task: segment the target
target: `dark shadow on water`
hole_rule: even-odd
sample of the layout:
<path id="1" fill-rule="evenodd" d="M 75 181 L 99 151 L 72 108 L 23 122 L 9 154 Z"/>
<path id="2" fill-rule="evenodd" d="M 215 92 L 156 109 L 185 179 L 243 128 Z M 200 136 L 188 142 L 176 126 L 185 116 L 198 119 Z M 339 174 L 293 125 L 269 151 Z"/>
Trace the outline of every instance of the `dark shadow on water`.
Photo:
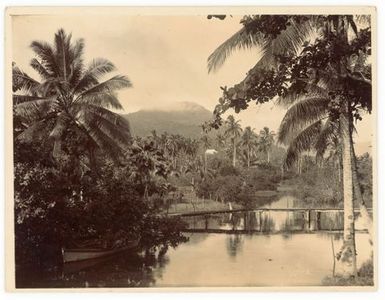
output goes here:
<path id="1" fill-rule="evenodd" d="M 16 285 L 17 288 L 73 288 L 96 287 L 144 287 L 153 286 L 155 282 L 153 269 L 157 269 L 157 275 L 160 276 L 162 271 L 169 262 L 165 249 L 154 252 L 145 251 L 141 253 L 126 252 L 110 257 L 66 264 L 55 268 L 42 270 L 30 269 L 19 270 L 16 277 L 17 278 Z"/>

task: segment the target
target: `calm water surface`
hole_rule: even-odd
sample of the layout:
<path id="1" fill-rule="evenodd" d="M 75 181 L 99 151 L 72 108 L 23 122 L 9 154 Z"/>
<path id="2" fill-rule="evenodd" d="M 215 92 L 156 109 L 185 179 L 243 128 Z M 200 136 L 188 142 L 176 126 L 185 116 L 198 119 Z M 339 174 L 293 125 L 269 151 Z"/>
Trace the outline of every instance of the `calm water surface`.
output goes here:
<path id="1" fill-rule="evenodd" d="M 284 212 L 271 212 L 258 219 L 258 211 L 246 215 L 227 214 L 210 217 L 206 225 L 204 219 L 189 219 L 190 227 L 201 228 L 207 225 L 211 228 L 228 229 L 244 229 L 246 224 L 255 229 L 262 228 L 262 232 L 229 234 L 223 233 L 186 233 L 189 241 L 165 252 L 149 253 L 127 253 L 107 259 L 62 267 L 57 266 L 48 271 L 25 270 L 19 273 L 17 286 L 22 287 L 141 287 L 248 286 L 310 286 L 321 285 L 324 277 L 339 271 L 338 262 L 334 268 L 333 257 L 333 246 L 336 253 L 342 244 L 342 234 L 328 231 L 304 233 L 300 230 L 306 225 L 302 214 L 295 214 Z M 371 257 L 368 233 L 357 233 L 356 238 L 359 266 Z M 269 208 L 282 208 L 293 207 L 293 197 L 284 197 L 272 204 Z M 321 221 L 329 227 L 340 220 L 340 215 L 329 215 L 322 216 Z M 359 218 L 356 223 L 361 224 Z"/>

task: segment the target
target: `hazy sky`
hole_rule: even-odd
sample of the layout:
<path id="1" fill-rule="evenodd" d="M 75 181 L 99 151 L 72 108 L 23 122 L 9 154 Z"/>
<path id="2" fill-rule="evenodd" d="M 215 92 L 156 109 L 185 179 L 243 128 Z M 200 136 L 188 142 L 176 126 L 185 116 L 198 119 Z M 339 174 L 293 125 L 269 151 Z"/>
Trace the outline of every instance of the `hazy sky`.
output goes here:
<path id="1" fill-rule="evenodd" d="M 102 57 L 114 62 L 119 74 L 126 75 L 133 82 L 133 87 L 118 94 L 126 112 L 167 105 L 180 101 L 196 102 L 212 111 L 221 93 L 220 86 L 230 86 L 242 80 L 247 72 L 255 63 L 259 56 L 259 49 L 236 51 L 216 73 L 208 74 L 206 61 L 211 52 L 232 34 L 241 28 L 239 15 L 222 21 L 217 19 L 208 19 L 204 16 L 131 16 L 127 15 L 71 16 L 58 15 L 52 16 L 13 16 L 13 60 L 25 71 L 31 75 L 35 75 L 28 65 L 33 54 L 29 46 L 32 40 L 53 41 L 54 34 L 60 27 L 72 33 L 74 39 L 85 38 L 85 61 L 89 62 L 92 58 Z M 272 103 L 262 105 L 253 105 L 247 110 L 235 116 L 241 120 L 243 126 L 251 126 L 258 131 L 266 125 L 276 132 L 285 111 Z M 367 117 L 358 126 L 357 142 L 368 144 L 371 139 L 370 124 L 372 119 Z M 360 148 L 356 152 L 368 151 Z"/>

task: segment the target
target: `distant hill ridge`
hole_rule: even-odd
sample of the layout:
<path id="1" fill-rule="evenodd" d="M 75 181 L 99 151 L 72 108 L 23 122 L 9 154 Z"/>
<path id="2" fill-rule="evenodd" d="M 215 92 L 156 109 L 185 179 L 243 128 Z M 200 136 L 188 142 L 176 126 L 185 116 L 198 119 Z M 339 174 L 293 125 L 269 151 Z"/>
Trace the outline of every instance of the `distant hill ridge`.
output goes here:
<path id="1" fill-rule="evenodd" d="M 166 131 L 170 134 L 180 134 L 186 137 L 195 138 L 200 138 L 202 130 L 201 125 L 212 118 L 212 112 L 200 105 L 193 102 L 179 102 L 172 105 L 166 106 L 156 107 L 149 109 L 144 109 L 136 112 L 123 115 L 130 123 L 134 135 L 139 136 L 145 136 L 150 135 L 152 130 L 156 130 L 160 134 Z"/>

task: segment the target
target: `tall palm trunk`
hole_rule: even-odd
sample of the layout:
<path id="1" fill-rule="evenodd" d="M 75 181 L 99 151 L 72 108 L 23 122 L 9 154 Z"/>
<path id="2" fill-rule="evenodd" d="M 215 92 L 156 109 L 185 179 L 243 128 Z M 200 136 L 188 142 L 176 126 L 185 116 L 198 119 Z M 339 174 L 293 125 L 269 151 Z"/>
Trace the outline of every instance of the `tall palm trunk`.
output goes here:
<path id="1" fill-rule="evenodd" d="M 343 173 L 344 211 L 344 240 L 342 248 L 338 256 L 344 264 L 344 270 L 348 276 L 356 276 L 357 274 L 356 249 L 355 240 L 353 195 L 353 183 L 352 160 L 352 150 L 351 135 L 349 123 L 349 115 L 348 104 L 346 100 L 344 112 L 340 113 L 340 134 L 342 142 Z"/>
<path id="2" fill-rule="evenodd" d="M 298 174 L 301 174 L 302 172 L 302 156 L 300 153 L 297 163 L 297 168 L 298 170 L 297 169 Z"/>
<path id="3" fill-rule="evenodd" d="M 233 138 L 233 167 L 237 166 L 236 165 L 236 147 L 235 138 Z"/>
<path id="4" fill-rule="evenodd" d="M 373 224 L 371 216 L 369 214 L 365 203 L 363 197 L 359 183 L 358 175 L 357 170 L 356 158 L 354 150 L 354 147 L 351 139 L 352 154 L 351 158 L 352 162 L 352 173 L 353 179 L 354 197 L 358 203 L 360 208 L 360 214 L 364 222 L 364 226 L 367 228 L 370 238 L 371 243 L 373 238 L 372 234 Z"/>
<path id="5" fill-rule="evenodd" d="M 206 151 L 208 150 L 205 150 L 204 157 L 204 171 L 206 174 L 207 170 L 207 156 Z"/>
<path id="6" fill-rule="evenodd" d="M 247 166 L 249 169 L 250 165 L 250 146 L 248 146 L 247 153 Z"/>
<path id="7" fill-rule="evenodd" d="M 343 173 L 342 166 L 342 153 L 339 152 L 338 155 L 337 161 L 336 161 L 338 172 L 338 181 L 340 184 L 343 176 L 342 171 Z"/>

